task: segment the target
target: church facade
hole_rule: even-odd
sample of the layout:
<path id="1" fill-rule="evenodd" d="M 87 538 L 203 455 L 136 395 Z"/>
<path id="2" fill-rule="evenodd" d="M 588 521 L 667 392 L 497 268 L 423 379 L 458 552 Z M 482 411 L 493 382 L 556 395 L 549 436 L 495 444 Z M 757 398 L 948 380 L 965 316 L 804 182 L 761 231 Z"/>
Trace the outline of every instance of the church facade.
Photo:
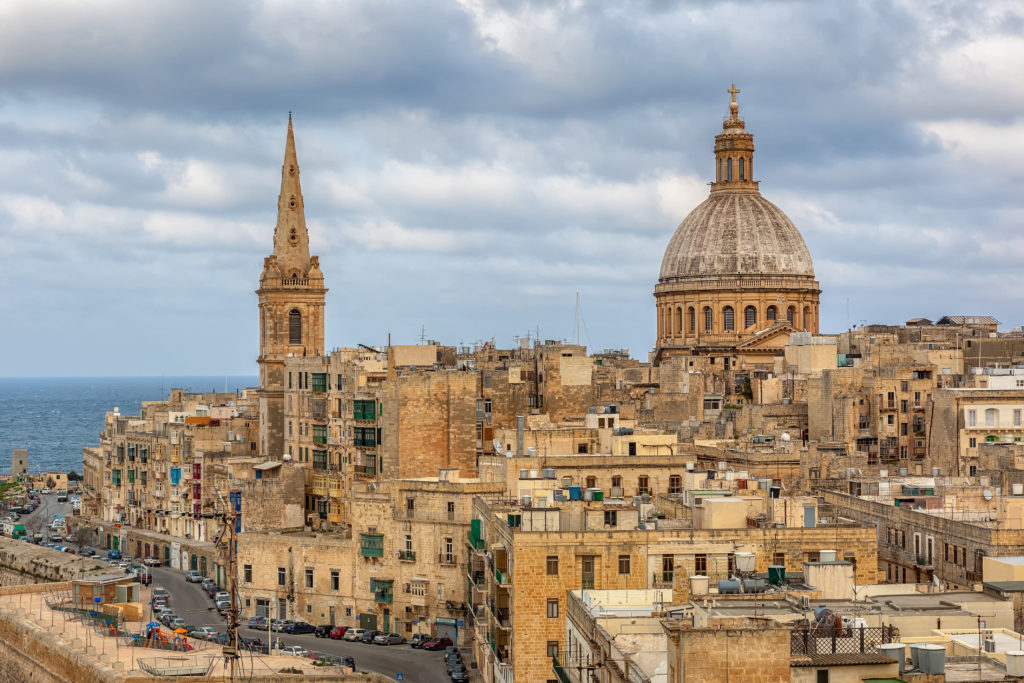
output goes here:
<path id="1" fill-rule="evenodd" d="M 811 255 L 797 228 L 779 208 L 762 197 L 753 174 L 753 138 L 738 115 L 737 89 L 732 86 L 729 118 L 723 122 L 723 130 L 715 139 L 715 177 L 709 197 L 680 223 L 666 249 L 654 294 L 656 302 L 657 344 L 652 359 L 656 364 L 675 357 L 721 358 L 722 365 L 767 362 L 785 345 L 792 331 L 818 332 L 820 286 L 815 279 Z"/>

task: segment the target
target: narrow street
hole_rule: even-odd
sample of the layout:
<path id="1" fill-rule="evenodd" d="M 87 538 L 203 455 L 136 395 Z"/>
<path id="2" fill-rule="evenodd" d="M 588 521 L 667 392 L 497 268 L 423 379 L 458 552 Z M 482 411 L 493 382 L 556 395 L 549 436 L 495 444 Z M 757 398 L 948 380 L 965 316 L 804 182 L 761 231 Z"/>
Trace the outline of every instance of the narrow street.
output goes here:
<path id="1" fill-rule="evenodd" d="M 378 672 L 394 679 L 400 672 L 404 676 L 403 680 L 427 683 L 446 683 L 450 680 L 446 673 L 442 652 L 413 649 L 407 645 L 382 646 L 321 638 L 316 638 L 313 634 L 293 635 L 272 633 L 274 640 L 286 645 L 298 645 L 310 651 L 317 651 L 332 655 L 354 657 L 357 669 Z M 171 596 L 170 606 L 175 613 L 197 626 L 211 626 L 221 631 L 226 627 L 225 621 L 213 607 L 212 602 L 199 584 L 188 583 L 182 573 L 163 567 L 153 568 L 153 586 L 161 586 L 167 589 Z M 266 643 L 268 636 L 266 631 L 255 631 L 243 625 L 238 631 L 241 637 L 257 637 Z"/>

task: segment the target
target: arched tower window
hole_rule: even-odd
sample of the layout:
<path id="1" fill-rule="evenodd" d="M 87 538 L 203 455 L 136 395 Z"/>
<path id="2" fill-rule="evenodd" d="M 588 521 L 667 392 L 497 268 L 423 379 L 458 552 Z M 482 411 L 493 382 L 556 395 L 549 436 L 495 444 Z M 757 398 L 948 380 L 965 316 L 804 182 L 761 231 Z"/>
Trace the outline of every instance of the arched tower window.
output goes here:
<path id="1" fill-rule="evenodd" d="M 777 316 L 777 308 L 773 305 L 766 308 L 766 318 L 768 322 L 775 323 Z"/>
<path id="2" fill-rule="evenodd" d="M 803 330 L 807 331 L 811 330 L 811 317 L 810 308 L 805 306 L 803 310 Z"/>
<path id="3" fill-rule="evenodd" d="M 729 157 L 726 164 L 727 168 L 727 180 L 732 182 L 733 178 L 733 160 Z"/>
<path id="4" fill-rule="evenodd" d="M 694 333 L 696 329 L 696 319 L 695 310 L 692 306 L 689 309 L 689 332 Z"/>
<path id="5" fill-rule="evenodd" d="M 677 306 L 676 311 L 676 334 L 681 335 L 683 330 L 682 328 L 683 324 L 682 308 Z"/>
<path id="6" fill-rule="evenodd" d="M 724 160 L 720 159 L 718 169 L 718 179 L 717 177 L 718 182 L 722 182 L 724 175 Z"/>
<path id="7" fill-rule="evenodd" d="M 757 312 L 756 307 L 752 306 L 746 306 L 744 313 L 744 324 L 746 329 L 755 325 L 757 321 Z"/>
<path id="8" fill-rule="evenodd" d="M 712 309 L 709 307 L 704 307 L 704 328 L 705 332 L 711 332 L 712 330 L 713 318 Z"/>
<path id="9" fill-rule="evenodd" d="M 795 325 L 795 308 L 791 305 L 787 310 L 787 320 L 790 325 Z"/>
<path id="10" fill-rule="evenodd" d="M 289 344 L 302 344 L 302 328 L 301 313 L 296 309 L 292 309 L 289 313 Z"/>
<path id="11" fill-rule="evenodd" d="M 726 306 L 723 310 L 723 327 L 725 331 L 733 331 L 735 326 L 734 315 L 734 309 L 730 306 Z"/>
<path id="12" fill-rule="evenodd" d="M 742 156 L 738 161 L 739 179 L 741 180 L 745 180 L 745 160 Z"/>

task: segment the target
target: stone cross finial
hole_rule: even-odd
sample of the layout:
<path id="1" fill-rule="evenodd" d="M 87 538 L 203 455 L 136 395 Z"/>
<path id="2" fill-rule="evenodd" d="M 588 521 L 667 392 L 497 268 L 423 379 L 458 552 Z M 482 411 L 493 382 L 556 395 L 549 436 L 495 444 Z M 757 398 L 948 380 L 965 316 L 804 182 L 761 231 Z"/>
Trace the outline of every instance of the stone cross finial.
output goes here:
<path id="1" fill-rule="evenodd" d="M 735 83 L 732 83 L 731 88 L 727 90 L 731 95 L 733 104 L 736 102 L 736 95 L 742 91 L 736 87 Z"/>
<path id="2" fill-rule="evenodd" d="M 738 121 L 738 104 L 736 100 L 736 95 L 741 91 L 736 86 L 734 82 L 730 89 L 726 90 L 731 94 L 730 111 L 730 121 Z"/>

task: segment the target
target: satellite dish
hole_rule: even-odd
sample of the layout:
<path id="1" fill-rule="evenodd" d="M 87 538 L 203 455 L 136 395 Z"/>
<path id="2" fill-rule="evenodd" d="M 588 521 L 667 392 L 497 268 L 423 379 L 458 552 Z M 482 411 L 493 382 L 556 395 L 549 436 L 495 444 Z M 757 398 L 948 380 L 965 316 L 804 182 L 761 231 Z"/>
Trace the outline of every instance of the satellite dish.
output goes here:
<path id="1" fill-rule="evenodd" d="M 991 491 L 989 489 L 985 489 L 982 494 L 984 499 L 988 501 L 992 500 L 993 495 Z"/>
<path id="2" fill-rule="evenodd" d="M 291 455 L 287 453 L 284 453 L 282 457 L 283 461 L 287 462 L 291 460 Z"/>
<path id="3" fill-rule="evenodd" d="M 500 440 L 496 438 L 492 440 L 492 443 L 495 453 L 503 453 L 505 450 L 503 445 Z"/>
<path id="4" fill-rule="evenodd" d="M 789 442 L 791 439 L 790 435 L 785 432 L 781 434 L 780 439 L 781 441 L 785 442 Z"/>
<path id="5" fill-rule="evenodd" d="M 941 589 L 941 583 L 938 576 L 933 575 L 932 579 L 934 584 L 937 589 Z"/>

